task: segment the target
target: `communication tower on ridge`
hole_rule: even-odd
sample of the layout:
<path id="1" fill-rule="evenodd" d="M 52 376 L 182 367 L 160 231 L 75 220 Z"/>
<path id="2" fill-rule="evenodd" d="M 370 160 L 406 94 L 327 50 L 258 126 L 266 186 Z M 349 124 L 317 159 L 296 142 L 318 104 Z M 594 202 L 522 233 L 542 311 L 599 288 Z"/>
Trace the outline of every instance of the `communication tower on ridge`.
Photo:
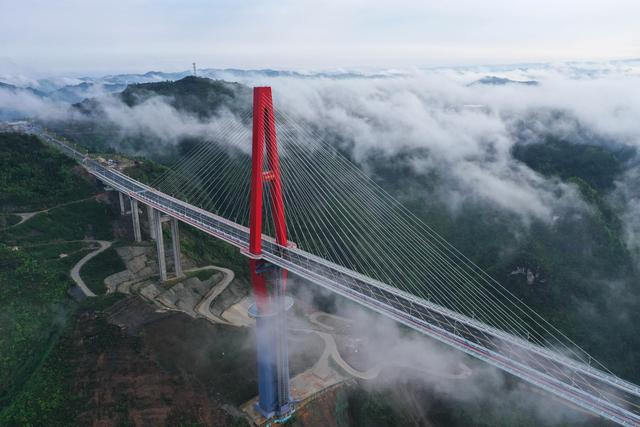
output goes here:
<path id="1" fill-rule="evenodd" d="M 192 63 L 193 69 L 193 76 L 197 76 L 196 69 L 196 63 L 194 62 Z"/>

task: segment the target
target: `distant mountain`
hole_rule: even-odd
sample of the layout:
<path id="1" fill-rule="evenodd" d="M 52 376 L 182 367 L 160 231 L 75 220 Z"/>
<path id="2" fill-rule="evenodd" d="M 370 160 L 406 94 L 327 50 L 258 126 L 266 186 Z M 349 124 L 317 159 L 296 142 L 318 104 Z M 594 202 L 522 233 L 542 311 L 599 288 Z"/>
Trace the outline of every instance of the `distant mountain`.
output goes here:
<path id="1" fill-rule="evenodd" d="M 237 111 L 251 104 L 251 92 L 248 87 L 238 83 L 233 83 L 201 77 L 188 76 L 176 81 L 166 81 L 150 83 L 130 84 L 120 93 L 113 95 L 117 97 L 124 103 L 130 107 L 141 104 L 151 98 L 159 96 L 166 98 L 167 102 L 179 111 L 193 114 L 203 118 L 209 117 L 216 113 L 222 106 Z M 100 114 L 100 97 L 86 99 L 79 103 L 74 104 L 73 107 L 86 114 L 95 116 Z"/>
<path id="2" fill-rule="evenodd" d="M 197 77 L 202 77 L 214 80 L 223 80 L 244 82 L 257 79 L 266 78 L 303 78 L 307 79 L 320 78 L 344 79 L 353 78 L 384 78 L 398 73 L 364 73 L 348 71 L 322 72 L 304 72 L 285 70 L 263 69 L 242 69 L 230 68 L 224 69 L 206 68 L 208 69 L 197 69 Z M 100 83 L 106 85 L 128 85 L 144 83 L 149 83 L 169 81 L 176 81 L 194 75 L 190 69 L 186 71 L 172 72 L 151 71 L 141 74 L 123 74 L 109 75 L 95 78 L 91 77 L 82 77 L 80 80 L 91 83 Z"/>
<path id="3" fill-rule="evenodd" d="M 18 87 L 10 84 L 0 82 L 0 121 L 11 120 L 18 120 L 26 118 L 32 114 L 27 112 L 32 106 L 39 104 L 46 94 L 35 89 Z"/>
<path id="4" fill-rule="evenodd" d="M 46 95 L 45 93 L 38 90 L 27 87 L 28 88 L 19 87 L 6 83 L 0 82 L 0 90 L 8 91 L 12 93 L 17 94 L 23 93 L 37 96 L 38 97 L 45 97 Z"/>
<path id="5" fill-rule="evenodd" d="M 120 92 L 126 88 L 125 84 L 114 83 L 108 84 L 88 82 L 84 82 L 79 84 L 66 86 L 47 94 L 48 97 L 56 101 L 71 103 L 76 103 L 88 98 L 99 96 L 105 94 Z"/>
<path id="6" fill-rule="evenodd" d="M 220 112 L 224 108 L 239 115 L 252 105 L 252 90 L 243 84 L 192 76 L 188 76 L 176 81 L 165 81 L 149 83 L 129 84 L 123 92 L 108 94 L 104 93 L 97 97 L 87 98 L 80 102 L 73 104 L 71 108 L 81 115 L 73 114 L 64 120 L 47 122 L 46 126 L 60 134 L 95 151 L 103 152 L 116 149 L 120 152 L 137 155 L 142 153 L 155 159 L 164 158 L 172 158 L 180 148 L 183 140 L 175 141 L 175 144 L 164 144 L 151 134 L 123 132 L 122 123 L 111 120 L 108 108 L 114 108 L 126 113 L 126 108 L 143 104 L 155 98 L 161 97 L 163 102 L 173 107 L 181 114 L 198 117 L 204 121 Z"/>
<path id="7" fill-rule="evenodd" d="M 126 85 L 143 83 L 147 83 L 178 80 L 191 75 L 191 71 L 170 72 L 150 71 L 142 74 L 125 74 L 109 75 L 97 78 L 84 77 L 83 80 L 95 83 L 110 84 Z"/>
<path id="8" fill-rule="evenodd" d="M 128 86 L 143 84 L 174 82 L 180 81 L 188 77 L 193 77 L 191 70 L 174 72 L 151 71 L 139 74 L 131 73 L 110 75 L 98 77 L 62 78 L 41 79 L 28 82 L 23 82 L 20 86 L 10 85 L 13 89 L 27 90 L 42 97 L 46 97 L 54 101 L 72 104 L 103 95 L 123 91 Z M 240 82 L 250 85 L 255 81 L 267 78 L 294 78 L 307 79 L 322 78 L 341 79 L 380 78 L 387 77 L 393 74 L 376 73 L 368 74 L 364 73 L 339 71 L 333 72 L 303 72 L 284 70 L 262 69 L 201 69 L 197 70 L 198 77 L 216 81 L 221 80 Z M 161 86 L 155 87 L 162 92 Z"/>
<path id="9" fill-rule="evenodd" d="M 197 71 L 202 75 L 211 78 L 238 79 L 251 79 L 261 77 L 277 78 L 284 77 L 302 78 L 307 79 L 320 78 L 343 79 L 374 78 L 382 78 L 398 74 L 382 73 L 373 73 L 351 72 L 340 71 L 330 72 L 311 72 L 305 73 L 296 71 L 284 70 L 262 69 L 255 69 L 251 70 L 237 69 L 229 68 L 231 69 L 205 69 Z"/>
<path id="10" fill-rule="evenodd" d="M 511 80 L 511 79 L 494 76 L 486 76 L 482 78 L 468 85 L 468 86 L 483 85 L 501 86 L 508 85 L 518 85 L 535 86 L 539 85 L 539 82 L 534 80 L 522 81 Z"/>

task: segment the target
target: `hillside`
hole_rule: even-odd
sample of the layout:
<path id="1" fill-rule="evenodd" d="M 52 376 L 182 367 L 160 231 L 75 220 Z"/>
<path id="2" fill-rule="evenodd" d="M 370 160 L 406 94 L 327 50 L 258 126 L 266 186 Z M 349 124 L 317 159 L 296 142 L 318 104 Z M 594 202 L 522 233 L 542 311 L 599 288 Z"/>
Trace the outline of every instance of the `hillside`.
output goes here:
<path id="1" fill-rule="evenodd" d="M 233 111 L 247 110 L 247 106 L 251 105 L 251 92 L 248 87 L 240 84 L 192 76 L 175 81 L 130 85 L 119 95 L 121 100 L 127 105 L 131 107 L 142 103 L 153 97 L 158 96 L 166 97 L 170 105 L 180 111 L 190 113 L 202 118 L 210 117 L 224 107 Z"/>
<path id="2" fill-rule="evenodd" d="M 33 374 L 47 357 L 73 315 L 76 305 L 67 293 L 72 283 L 68 273 L 71 267 L 90 250 L 91 244 L 82 240 L 97 237 L 112 240 L 111 224 L 114 216 L 110 208 L 93 197 L 98 190 L 97 186 L 78 171 L 76 164 L 31 136 L 0 133 L 0 141 L 2 165 L 0 172 L 0 212 L 48 209 L 36 213 L 23 223 L 14 223 L 0 230 L 0 328 L 0 401 L 0 425 L 17 425 L 4 421 L 3 410 L 11 406 Z"/>
<path id="3" fill-rule="evenodd" d="M 0 186 L 2 190 L 0 194 L 0 212 L 23 212 L 39 210 L 72 200 L 76 200 L 90 195 L 92 191 L 90 184 L 79 176 L 81 170 L 76 163 L 54 149 L 45 146 L 32 136 L 8 133 L 0 135 Z"/>
<path id="4" fill-rule="evenodd" d="M 155 120 L 167 119 L 166 115 L 188 134 L 193 127 L 193 132 L 200 132 L 204 122 L 214 116 L 229 111 L 236 113 L 247 111 L 247 106 L 251 105 L 251 92 L 248 87 L 240 84 L 189 76 L 176 81 L 133 84 L 120 93 L 87 99 L 72 106 L 70 118 L 62 121 L 47 121 L 46 126 L 95 152 L 110 152 L 114 150 L 131 155 L 141 155 L 159 160 L 169 161 L 177 155 L 177 146 L 189 136 L 179 137 L 177 142 L 164 132 L 156 133 L 151 124 Z M 138 124 L 133 122 L 123 123 L 121 118 L 132 115 L 134 111 L 139 111 L 138 120 L 146 123 Z M 156 108 L 162 108 L 162 115 L 153 116 Z M 165 111 L 165 106 L 176 111 Z"/>

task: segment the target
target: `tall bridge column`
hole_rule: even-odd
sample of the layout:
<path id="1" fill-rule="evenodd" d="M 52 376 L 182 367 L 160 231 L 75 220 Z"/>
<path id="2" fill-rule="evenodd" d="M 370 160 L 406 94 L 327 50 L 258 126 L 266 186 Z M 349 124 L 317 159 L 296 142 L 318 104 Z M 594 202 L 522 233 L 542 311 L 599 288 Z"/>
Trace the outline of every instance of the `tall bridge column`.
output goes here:
<path id="1" fill-rule="evenodd" d="M 165 255 L 162 227 L 161 215 L 160 211 L 148 206 L 149 210 L 152 214 L 152 218 L 151 227 L 155 236 L 156 246 L 157 250 L 158 266 L 159 273 L 161 282 L 167 281 L 167 275 Z"/>
<path id="2" fill-rule="evenodd" d="M 122 193 L 120 192 L 118 192 L 119 200 L 120 212 L 121 216 L 124 216 L 126 212 L 124 198 Z"/>
<path id="3" fill-rule="evenodd" d="M 141 236 L 140 222 L 138 201 L 136 199 L 130 198 L 131 206 L 131 211 L 133 227 L 134 240 L 137 242 L 141 242 L 142 239 Z"/>
<path id="4" fill-rule="evenodd" d="M 179 232 L 179 224 L 177 219 L 172 217 L 170 221 L 171 229 L 172 246 L 174 261 L 175 277 L 181 277 L 184 275 L 182 270 L 181 259 L 181 254 Z"/>
<path id="5" fill-rule="evenodd" d="M 147 205 L 146 208 L 148 217 L 149 229 L 150 239 L 152 240 L 156 240 L 156 228 L 154 225 L 154 210 L 151 206 Z"/>
<path id="6" fill-rule="evenodd" d="M 257 261 L 256 269 L 252 271 L 252 276 L 257 275 L 257 279 L 265 285 L 263 289 L 266 293 L 254 292 L 256 303 L 249 308 L 249 315 L 256 319 L 256 343 L 258 370 L 258 378 L 259 396 L 257 406 L 258 411 L 266 418 L 279 417 L 286 417 L 294 408 L 290 397 L 288 351 L 287 335 L 288 330 L 286 313 L 293 304 L 292 299 L 285 296 L 285 280 L 280 268 L 263 261 Z M 267 287 L 270 291 L 267 295 Z"/>

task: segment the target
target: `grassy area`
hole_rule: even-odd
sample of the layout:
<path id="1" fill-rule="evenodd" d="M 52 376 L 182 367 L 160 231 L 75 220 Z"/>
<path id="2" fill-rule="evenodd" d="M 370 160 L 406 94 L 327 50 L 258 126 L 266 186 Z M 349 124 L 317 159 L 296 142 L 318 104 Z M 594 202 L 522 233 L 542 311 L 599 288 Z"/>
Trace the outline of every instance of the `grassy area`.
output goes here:
<path id="1" fill-rule="evenodd" d="M 3 233 L 1 240 L 13 245 L 18 244 L 46 242 L 57 240 L 81 240 L 87 237 L 100 240 L 113 240 L 111 222 L 118 217 L 109 205 L 90 199 L 68 204 L 37 215 L 24 223 L 10 229 Z"/>
<path id="2" fill-rule="evenodd" d="M 93 187 L 72 171 L 78 164 L 59 152 L 45 145 L 34 136 L 14 133 L 0 133 L 0 212 L 20 212 L 40 210 L 66 202 L 89 196 L 93 191 Z"/>
<path id="3" fill-rule="evenodd" d="M 82 278 L 90 289 L 97 294 L 104 294 L 106 290 L 104 283 L 105 278 L 115 273 L 125 270 L 126 266 L 118 254 L 115 248 L 111 247 L 88 261 L 82 268 L 80 272 Z"/>

